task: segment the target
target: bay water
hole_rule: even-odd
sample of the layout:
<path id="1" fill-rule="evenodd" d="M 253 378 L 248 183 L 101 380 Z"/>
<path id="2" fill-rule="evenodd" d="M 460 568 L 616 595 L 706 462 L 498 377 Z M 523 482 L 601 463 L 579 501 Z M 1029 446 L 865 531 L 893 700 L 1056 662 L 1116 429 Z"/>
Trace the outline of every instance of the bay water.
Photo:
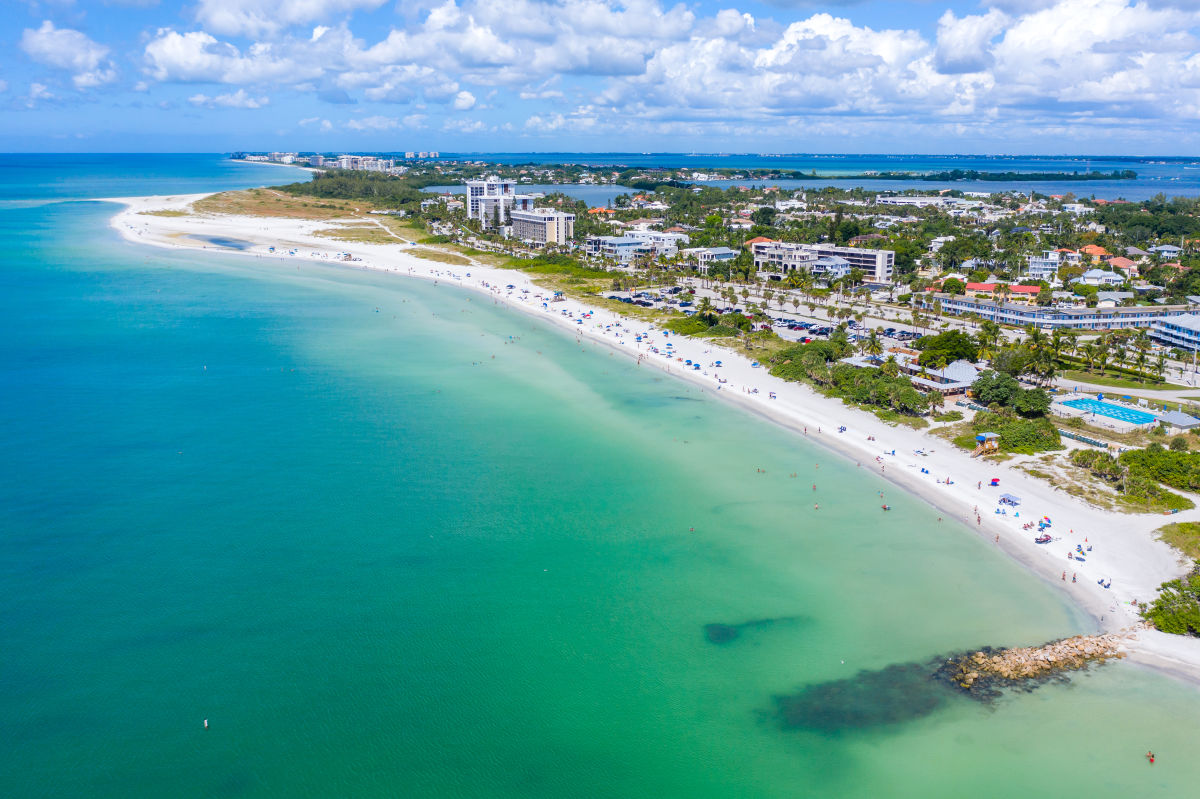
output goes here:
<path id="1" fill-rule="evenodd" d="M 483 297 L 451 287 L 319 264 L 148 248 L 125 242 L 106 226 L 114 205 L 51 201 L 35 186 L 5 186 L 0 226 L 0 794 L 20 797 L 685 797 L 1183 796 L 1200 776 L 1193 746 L 1200 701 L 1196 688 L 1121 662 L 990 705 L 926 691 L 893 668 L 976 646 L 1034 643 L 1086 630 L 1089 623 L 1058 590 L 1031 577 L 971 531 L 819 446 Z M 135 157 L 112 156 L 56 176 L 54 194 L 69 198 L 139 193 Z M 174 168 L 189 191 L 250 185 L 295 179 L 280 168 L 228 177 L 216 157 L 167 160 L 144 193 L 157 193 Z M 850 701 L 842 717 L 780 715 L 780 700 L 819 685 Z M 121 173 L 121 191 L 89 190 Z M 882 516 L 878 491 L 894 509 Z"/>

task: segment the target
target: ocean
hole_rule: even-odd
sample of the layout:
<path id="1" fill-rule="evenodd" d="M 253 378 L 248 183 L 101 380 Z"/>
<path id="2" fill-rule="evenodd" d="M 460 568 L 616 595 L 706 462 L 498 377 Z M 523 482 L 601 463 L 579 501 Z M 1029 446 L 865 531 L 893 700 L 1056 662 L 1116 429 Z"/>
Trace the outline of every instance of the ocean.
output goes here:
<path id="1" fill-rule="evenodd" d="M 820 176 L 856 175 L 889 171 L 938 172 L 958 170 L 1031 173 L 1110 173 L 1116 170 L 1134 170 L 1138 177 L 1130 180 L 958 181 L 900 181 L 865 178 L 856 180 L 794 179 L 758 181 L 707 181 L 702 184 L 724 188 L 734 185 L 774 185 L 788 190 L 861 187 L 876 192 L 957 190 L 989 192 L 1034 192 L 1106 199 L 1145 200 L 1158 195 L 1200 197 L 1200 159 L 1193 157 L 1126 157 L 1073 155 L 1067 156 L 872 154 L 776 154 L 583 153 L 555 152 L 549 153 L 441 153 L 442 159 L 473 160 L 515 164 L 547 164 L 566 163 L 625 168 L 661 167 L 686 168 L 700 171 L 717 168 L 798 170 Z M 592 202 L 620 194 L 620 187 L 587 185 L 561 187 L 568 195 Z"/>
<path id="2" fill-rule="evenodd" d="M 292 181 L 282 168 L 228 166 L 216 156 L 163 156 L 143 185 L 139 156 L 96 156 L 59 174 L 49 167 L 24 172 L 29 185 L 5 184 L 0 214 L 0 605 L 0 795 L 18 797 L 854 797 L 1185 796 L 1200 778 L 1194 745 L 1200 690 L 1123 662 L 984 705 L 929 686 L 925 664 L 940 655 L 983 645 L 1029 644 L 1088 630 L 1090 623 L 1057 588 L 1033 578 L 973 532 L 808 440 L 462 289 L 320 264 L 146 248 L 122 240 L 106 225 L 116 206 L 70 198 L 190 191 Z M 843 699 L 837 714 L 806 702 L 816 694 Z M 878 491 L 894 509 L 881 520 Z"/>

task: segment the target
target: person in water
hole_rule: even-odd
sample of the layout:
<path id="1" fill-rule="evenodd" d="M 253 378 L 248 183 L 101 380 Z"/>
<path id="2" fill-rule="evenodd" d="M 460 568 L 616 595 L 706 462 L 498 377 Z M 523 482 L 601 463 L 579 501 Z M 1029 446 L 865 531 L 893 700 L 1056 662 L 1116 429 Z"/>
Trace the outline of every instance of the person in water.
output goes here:
<path id="1" fill-rule="evenodd" d="M 1151 765 L 1155 762 L 1155 754 L 1151 751 L 1147 751 L 1146 757 Z"/>

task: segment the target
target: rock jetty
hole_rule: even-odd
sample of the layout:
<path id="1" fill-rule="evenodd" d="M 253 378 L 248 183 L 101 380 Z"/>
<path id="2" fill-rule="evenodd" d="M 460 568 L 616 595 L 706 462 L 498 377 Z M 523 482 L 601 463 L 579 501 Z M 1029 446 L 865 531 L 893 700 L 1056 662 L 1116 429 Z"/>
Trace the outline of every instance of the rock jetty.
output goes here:
<path id="1" fill-rule="evenodd" d="M 936 670 L 935 677 L 956 687 L 966 693 L 981 699 L 989 699 L 997 697 L 1003 688 L 1017 687 L 1025 682 L 1030 689 L 1040 682 L 1062 676 L 1066 672 L 1082 670 L 1094 663 L 1103 663 L 1111 659 L 1124 657 L 1123 643 L 1131 637 L 1132 633 L 1111 633 L 1099 635 L 1083 635 L 1059 640 L 1035 647 L 1018 647 L 997 650 L 988 648 L 949 658 Z"/>

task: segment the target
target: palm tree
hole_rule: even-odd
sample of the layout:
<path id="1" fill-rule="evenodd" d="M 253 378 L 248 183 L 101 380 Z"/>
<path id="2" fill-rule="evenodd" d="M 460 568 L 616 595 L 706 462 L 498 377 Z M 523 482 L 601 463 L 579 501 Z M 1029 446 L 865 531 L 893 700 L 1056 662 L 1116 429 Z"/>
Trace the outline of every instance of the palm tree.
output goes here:
<path id="1" fill-rule="evenodd" d="M 1166 357 L 1164 353 L 1160 352 L 1158 354 L 1153 367 L 1156 376 L 1159 381 L 1162 381 L 1166 368 Z"/>
<path id="2" fill-rule="evenodd" d="M 701 298 L 697 306 L 697 312 L 700 319 L 709 323 L 713 315 L 713 305 L 709 297 L 706 296 Z"/>
<path id="3" fill-rule="evenodd" d="M 1146 351 L 1142 349 L 1138 349 L 1136 353 L 1135 360 L 1138 369 L 1141 374 L 1141 382 L 1145 383 L 1145 370 L 1148 360 L 1148 356 Z"/>
<path id="4" fill-rule="evenodd" d="M 1095 343 L 1090 342 L 1083 345 L 1080 349 L 1081 356 L 1089 370 L 1094 368 L 1099 359 L 1101 350 Z"/>
<path id="5" fill-rule="evenodd" d="M 877 357 L 883 353 L 883 346 L 879 339 L 877 328 L 872 328 L 864 344 L 864 351 L 869 355 L 873 357 Z"/>

